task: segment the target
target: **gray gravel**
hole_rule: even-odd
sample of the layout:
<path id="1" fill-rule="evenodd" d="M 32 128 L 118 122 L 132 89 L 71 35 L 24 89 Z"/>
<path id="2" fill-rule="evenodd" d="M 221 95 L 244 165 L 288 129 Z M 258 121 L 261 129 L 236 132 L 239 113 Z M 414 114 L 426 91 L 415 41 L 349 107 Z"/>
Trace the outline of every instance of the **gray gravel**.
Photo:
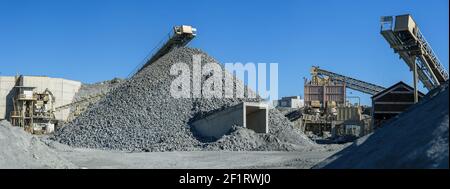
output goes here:
<path id="1" fill-rule="evenodd" d="M 68 117 L 68 121 L 70 121 L 76 118 L 77 116 L 85 111 L 94 104 L 95 104 L 104 97 L 101 95 L 103 95 L 107 93 L 120 85 L 124 80 L 125 79 L 115 78 L 114 79 L 100 82 L 92 84 L 82 84 L 79 90 L 75 95 L 73 101 L 74 102 L 78 102 L 76 101 L 84 100 L 83 101 L 75 106 L 70 107 L 70 113 Z"/>
<path id="2" fill-rule="evenodd" d="M 446 83 L 429 92 L 420 102 L 412 106 L 407 110 L 384 125 L 373 133 L 357 140 L 352 145 L 328 158 L 314 168 L 321 168 L 340 169 L 344 168 L 381 169 L 397 169 L 401 168 L 408 169 L 427 169 L 432 168 L 449 169 L 449 96 L 448 81 Z"/>
<path id="3" fill-rule="evenodd" d="M 73 102 L 74 101 L 76 101 L 93 96 L 104 93 L 108 93 L 108 92 L 116 87 L 121 83 L 125 80 L 124 79 L 118 78 L 113 78 L 115 79 L 95 83 L 91 84 L 83 83 L 80 88 L 78 92 L 75 94 Z"/>
<path id="4" fill-rule="evenodd" d="M 0 121 L 0 169 L 11 169 L 34 168 L 78 168 L 76 166 L 64 158 L 60 157 L 59 154 L 42 142 L 37 136 L 33 136 L 26 132 L 20 127 L 14 127 L 6 120 Z"/>
<path id="5" fill-rule="evenodd" d="M 301 133 L 294 130 L 290 122 L 276 109 L 270 111 L 269 134 L 258 134 L 246 129 L 236 129 L 226 136 L 216 141 L 209 141 L 195 135 L 189 124 L 194 119 L 215 110 L 235 105 L 243 101 L 244 99 L 219 99 L 215 98 L 209 99 L 202 98 L 198 99 L 185 98 L 179 99 L 172 98 L 170 94 L 170 85 L 176 76 L 170 76 L 169 71 L 172 64 L 182 62 L 192 65 L 192 54 L 203 54 L 202 64 L 216 61 L 198 49 L 184 48 L 179 48 L 167 54 L 146 68 L 130 79 L 123 82 L 116 88 L 109 92 L 105 97 L 74 120 L 55 132 L 51 139 L 71 146 L 126 151 L 180 151 L 203 150 L 293 150 L 295 146 L 308 147 L 315 145 Z M 245 99 L 247 101 L 258 101 L 255 99 Z M 243 85 L 240 81 L 235 85 Z"/>

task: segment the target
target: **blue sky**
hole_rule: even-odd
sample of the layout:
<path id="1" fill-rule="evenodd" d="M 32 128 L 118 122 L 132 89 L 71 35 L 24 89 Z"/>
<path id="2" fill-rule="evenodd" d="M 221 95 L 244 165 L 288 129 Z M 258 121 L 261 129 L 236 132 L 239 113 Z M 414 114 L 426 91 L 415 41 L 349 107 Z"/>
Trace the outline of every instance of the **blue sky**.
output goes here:
<path id="1" fill-rule="evenodd" d="M 190 1 L 96 0 L 0 0 L 0 75 L 44 75 L 78 80 L 89 83 L 110 79 L 114 77 L 126 77 L 149 52 L 171 29 L 173 25 L 189 24 L 198 28 L 198 37 L 189 45 L 203 50 L 221 62 L 279 62 L 279 96 L 296 95 L 303 95 L 303 77 L 309 77 L 309 70 L 312 65 L 387 87 L 399 81 L 403 81 L 410 84 L 412 80 L 411 73 L 405 63 L 398 58 L 380 34 L 379 16 L 411 13 L 443 64 L 448 71 L 449 23 L 448 0 L 387 0 L 365 1 L 344 0 L 336 1 L 327 0 L 319 1 L 308 0 L 264 1 L 249 0 L 219 1 L 194 0 Z M 350 95 L 360 95 L 364 104 L 370 103 L 369 96 L 353 91 Z"/>

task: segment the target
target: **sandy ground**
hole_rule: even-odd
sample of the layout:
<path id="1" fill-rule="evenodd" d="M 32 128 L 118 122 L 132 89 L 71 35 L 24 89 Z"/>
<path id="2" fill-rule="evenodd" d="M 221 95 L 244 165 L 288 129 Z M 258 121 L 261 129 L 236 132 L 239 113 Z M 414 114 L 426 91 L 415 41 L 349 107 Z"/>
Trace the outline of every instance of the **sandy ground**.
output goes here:
<path id="1" fill-rule="evenodd" d="M 117 168 L 128 169 L 148 169 L 157 168 L 168 169 L 172 168 L 185 169 L 223 169 L 246 168 L 285 168 L 308 169 L 333 154 L 333 152 L 311 152 L 306 154 L 303 152 L 248 152 L 214 151 L 206 152 L 202 151 L 192 152 L 151 152 L 135 153 L 113 152 L 94 150 L 83 150 L 85 151 L 63 152 L 59 154 L 80 168 L 97 169 L 113 169 Z"/>
<path id="2" fill-rule="evenodd" d="M 272 169 L 283 168 L 308 169 L 312 167 L 343 148 L 345 145 L 323 146 L 322 148 L 304 149 L 292 152 L 280 151 L 193 151 L 171 152 L 135 152 L 131 153 L 125 152 L 119 152 L 93 149 L 73 148 L 52 141 L 49 146 L 58 153 L 59 156 L 69 161 L 80 169 L 157 169 L 169 169 L 173 168 L 182 169 L 222 169 L 249 168 L 264 169 L 268 168 Z"/>
<path id="3" fill-rule="evenodd" d="M 295 146 L 296 151 L 186 151 L 164 152 L 129 152 L 81 148 L 74 148 L 49 139 L 48 136 L 41 136 L 28 134 L 21 128 L 11 126 L 7 121 L 0 121 L 0 169 L 6 168 L 21 169 L 114 169 L 151 169 L 155 168 L 166 169 L 176 168 L 179 169 L 212 169 L 219 168 L 224 169 L 247 168 L 265 169 L 266 168 L 287 168 L 306 169 L 310 168 L 344 148 L 346 145 L 321 145 Z"/>

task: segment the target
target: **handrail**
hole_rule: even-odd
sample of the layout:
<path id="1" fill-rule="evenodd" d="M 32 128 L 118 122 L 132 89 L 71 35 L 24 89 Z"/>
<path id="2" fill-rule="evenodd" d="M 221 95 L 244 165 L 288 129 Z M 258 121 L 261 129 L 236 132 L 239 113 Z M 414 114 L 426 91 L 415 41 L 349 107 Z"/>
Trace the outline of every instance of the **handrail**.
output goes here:
<path id="1" fill-rule="evenodd" d="M 317 67 L 313 67 L 314 71 L 318 74 L 328 76 L 331 80 L 338 81 L 345 83 L 347 87 L 361 92 L 373 95 L 384 90 L 385 88 L 377 85 L 360 80 L 356 79 L 346 76 L 321 69 Z"/>
<path id="2" fill-rule="evenodd" d="M 129 78 L 131 77 L 138 72 L 138 70 L 144 66 L 157 52 L 157 50 L 161 48 L 163 45 L 165 40 L 166 42 L 168 38 L 169 40 L 173 35 L 173 32 L 168 32 L 167 34 L 167 38 L 165 37 L 164 37 L 159 41 L 157 45 L 152 48 L 152 49 L 143 59 L 133 70 L 133 71 L 128 74 L 127 78 Z"/>
<path id="3" fill-rule="evenodd" d="M 434 62 L 433 63 L 440 73 L 441 73 L 445 80 L 448 80 L 448 74 L 442 66 L 439 59 L 438 58 L 435 53 L 431 46 L 425 38 L 424 36 L 418 28 L 417 37 L 422 44 L 423 42 L 423 45 L 428 54 L 429 54 Z"/>

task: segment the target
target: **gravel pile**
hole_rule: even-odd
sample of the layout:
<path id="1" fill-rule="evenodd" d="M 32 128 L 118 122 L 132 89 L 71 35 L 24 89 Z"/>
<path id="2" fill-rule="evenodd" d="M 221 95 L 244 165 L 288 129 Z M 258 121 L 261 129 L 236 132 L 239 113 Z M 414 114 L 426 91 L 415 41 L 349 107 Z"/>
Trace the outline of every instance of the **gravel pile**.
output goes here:
<path id="1" fill-rule="evenodd" d="M 114 88 L 120 86 L 118 85 L 124 81 L 125 80 L 118 78 L 114 78 L 114 79 L 96 83 L 92 84 L 82 84 L 78 92 L 76 93 L 72 102 L 75 102 L 80 101 L 76 106 L 72 106 L 70 109 L 70 113 L 67 120 L 70 121 L 74 119 L 94 104 L 101 100 L 105 94 L 114 89 Z"/>
<path id="2" fill-rule="evenodd" d="M 10 126 L 12 125 L 6 121 L 0 121 L 0 169 L 11 169 L 34 168 L 77 168 L 74 164 L 59 156 L 54 150 L 50 148 L 37 137 L 25 132 L 23 128 Z"/>
<path id="3" fill-rule="evenodd" d="M 82 84 L 79 90 L 75 95 L 73 101 L 77 101 L 86 98 L 100 94 L 105 94 L 117 86 L 125 80 L 118 78 L 113 78 L 115 79 L 100 82 L 91 84 Z"/>
<path id="4" fill-rule="evenodd" d="M 448 80 L 446 83 L 428 93 L 420 102 L 387 123 L 381 128 L 375 131 L 374 133 L 359 139 L 350 146 L 320 163 L 314 168 L 361 168 L 365 169 L 382 168 L 400 168 L 415 169 L 432 168 L 449 169 L 449 97 Z"/>
<path id="5" fill-rule="evenodd" d="M 169 74 L 171 65 L 182 62 L 192 65 L 192 55 L 202 54 L 202 65 L 212 62 L 217 63 L 214 59 L 197 49 L 185 48 L 179 48 L 167 54 L 146 68 L 130 79 L 123 82 L 116 88 L 109 92 L 105 97 L 74 120 L 55 132 L 51 139 L 71 146 L 126 151 L 180 151 L 203 150 L 291 150 L 293 145 L 312 146 L 312 142 L 301 133 L 294 131 L 290 122 L 280 113 L 276 110 L 271 110 L 270 114 L 269 127 L 270 134 L 258 134 L 246 129 L 236 129 L 217 141 L 210 141 L 196 135 L 189 124 L 195 119 L 216 110 L 235 105 L 243 101 L 257 101 L 257 99 L 235 99 L 225 98 L 221 99 L 213 98 L 209 99 L 203 98 L 198 99 L 184 98 L 174 99 L 170 94 L 170 84 L 176 77 Z M 234 85 L 243 85 L 241 81 Z"/>

